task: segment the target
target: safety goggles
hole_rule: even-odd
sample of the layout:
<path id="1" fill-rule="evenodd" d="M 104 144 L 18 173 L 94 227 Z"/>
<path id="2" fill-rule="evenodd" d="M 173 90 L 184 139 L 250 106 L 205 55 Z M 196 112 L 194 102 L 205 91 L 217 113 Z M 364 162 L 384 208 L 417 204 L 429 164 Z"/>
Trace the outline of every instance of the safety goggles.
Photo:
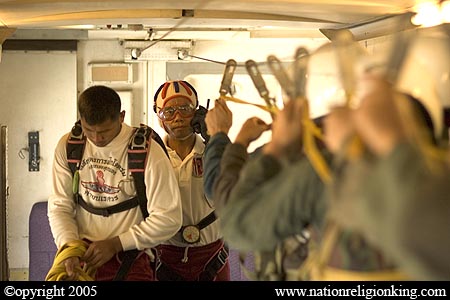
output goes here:
<path id="1" fill-rule="evenodd" d="M 190 104 L 184 104 L 186 105 L 176 106 L 172 106 L 161 108 L 157 114 L 160 119 L 164 121 L 169 121 L 173 119 L 174 119 L 176 111 L 177 112 L 178 111 L 182 117 L 189 117 L 193 116 L 195 112 L 195 108 L 194 105 Z"/>

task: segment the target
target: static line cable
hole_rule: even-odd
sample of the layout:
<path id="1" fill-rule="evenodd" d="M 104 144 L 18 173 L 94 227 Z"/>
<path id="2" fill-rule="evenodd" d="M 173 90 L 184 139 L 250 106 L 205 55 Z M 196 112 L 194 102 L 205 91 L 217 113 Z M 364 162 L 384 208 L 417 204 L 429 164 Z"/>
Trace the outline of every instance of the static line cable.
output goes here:
<path id="1" fill-rule="evenodd" d="M 140 50 L 142 52 L 152 47 L 161 41 L 178 28 L 189 20 L 190 17 L 188 17 L 182 16 L 180 20 L 171 28 L 163 35 L 158 39 L 153 41 L 152 43 Z M 195 13 L 195 10 L 198 10 L 202 8 L 207 5 L 208 2 L 210 2 L 210 0 L 202 0 L 204 1 L 200 1 L 198 5 L 192 9 Z"/>

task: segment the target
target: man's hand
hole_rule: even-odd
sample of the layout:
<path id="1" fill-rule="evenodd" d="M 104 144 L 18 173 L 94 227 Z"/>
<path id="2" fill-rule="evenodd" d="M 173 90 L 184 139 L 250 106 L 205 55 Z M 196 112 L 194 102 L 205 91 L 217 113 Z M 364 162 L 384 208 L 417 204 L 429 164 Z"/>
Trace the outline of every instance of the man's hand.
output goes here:
<path id="1" fill-rule="evenodd" d="M 405 131 L 398 108 L 403 104 L 399 101 L 406 100 L 398 93 L 394 92 L 393 88 L 390 83 L 373 75 L 368 74 L 361 79 L 363 83 L 370 87 L 369 91 L 361 100 L 360 106 L 354 111 L 353 120 L 357 132 L 364 144 L 374 153 L 381 156 L 386 155 L 391 152 L 394 147 L 400 142 L 406 139 Z"/>
<path id="2" fill-rule="evenodd" d="M 113 237 L 115 238 L 100 241 L 92 242 L 87 249 L 84 255 L 81 259 L 86 262 L 89 267 L 96 269 L 98 268 L 107 262 L 117 253 L 123 250 L 120 241 L 119 237 Z"/>
<path id="3" fill-rule="evenodd" d="M 208 111 L 205 107 L 201 106 L 199 106 L 199 107 L 195 112 L 193 119 L 191 121 L 191 125 L 193 128 L 194 132 L 201 135 L 205 141 L 206 144 L 208 142 L 210 137 L 207 132 L 207 127 L 205 123 L 205 118 Z"/>
<path id="4" fill-rule="evenodd" d="M 253 117 L 246 120 L 237 136 L 236 135 L 235 143 L 243 145 L 246 149 L 249 145 L 249 144 L 259 138 L 263 132 L 268 130 L 272 127 L 267 124 L 262 120 L 256 117 Z"/>
<path id="5" fill-rule="evenodd" d="M 305 100 L 300 100 L 296 101 L 289 101 L 282 110 L 278 112 L 272 124 L 272 140 L 264 146 L 263 151 L 266 154 L 279 158 L 285 157 L 288 158 L 302 151 L 302 124 L 301 122 L 304 108 L 307 104 Z"/>
<path id="6" fill-rule="evenodd" d="M 65 259 L 63 263 L 66 269 L 67 275 L 67 277 L 63 280 L 70 281 L 75 281 L 78 279 L 79 275 L 76 269 L 78 268 L 82 268 L 80 266 L 80 262 L 79 258 L 75 256 L 76 257 L 70 257 L 66 259 Z"/>
<path id="7" fill-rule="evenodd" d="M 344 146 L 349 140 L 351 136 L 355 136 L 355 131 L 353 126 L 352 117 L 353 112 L 349 108 L 345 107 L 336 107 L 331 109 L 331 110 L 324 120 L 324 140 L 327 147 L 332 153 L 337 153 L 342 150 Z"/>
<path id="8" fill-rule="evenodd" d="M 225 100 L 221 99 L 217 99 L 213 108 L 209 110 L 206 116 L 205 120 L 209 134 L 212 136 L 220 132 L 226 133 L 227 135 L 232 125 L 232 113 L 228 107 Z"/>

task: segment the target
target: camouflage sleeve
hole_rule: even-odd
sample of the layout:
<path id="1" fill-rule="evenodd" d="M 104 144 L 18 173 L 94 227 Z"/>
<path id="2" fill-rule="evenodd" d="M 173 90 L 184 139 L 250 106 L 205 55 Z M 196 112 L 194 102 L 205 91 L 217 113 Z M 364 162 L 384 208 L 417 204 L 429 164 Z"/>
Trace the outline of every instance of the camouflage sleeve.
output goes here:
<path id="1" fill-rule="evenodd" d="M 206 196 L 208 199 L 213 200 L 213 187 L 219 174 L 220 170 L 220 162 L 222 158 L 225 147 L 232 142 L 224 132 L 219 132 L 211 137 L 211 138 L 206 146 L 203 158 L 204 162 L 204 168 L 203 185 Z"/>
<path id="2" fill-rule="evenodd" d="M 258 155 L 254 159 L 250 159 L 243 168 L 235 186 L 231 191 L 226 205 L 221 216 L 223 231 L 225 237 L 232 247 L 246 251 L 257 250 L 271 250 L 279 242 L 289 236 L 299 233 L 308 224 L 322 221 L 325 210 L 324 185 L 309 162 L 305 157 L 294 163 L 283 165 L 273 157 L 265 155 Z"/>
<path id="3" fill-rule="evenodd" d="M 350 179 L 357 188 L 354 192 L 356 196 L 351 205 L 347 205 L 347 213 L 355 217 L 353 226 L 358 227 L 366 237 L 387 255 L 395 260 L 397 265 L 413 279 L 426 280 L 450 280 L 450 236 L 448 232 L 450 225 L 450 168 L 442 161 L 429 160 L 427 164 L 424 155 L 412 146 L 402 143 L 389 156 L 372 163 L 370 171 L 355 172 Z M 430 168 L 430 162 L 437 168 Z"/>

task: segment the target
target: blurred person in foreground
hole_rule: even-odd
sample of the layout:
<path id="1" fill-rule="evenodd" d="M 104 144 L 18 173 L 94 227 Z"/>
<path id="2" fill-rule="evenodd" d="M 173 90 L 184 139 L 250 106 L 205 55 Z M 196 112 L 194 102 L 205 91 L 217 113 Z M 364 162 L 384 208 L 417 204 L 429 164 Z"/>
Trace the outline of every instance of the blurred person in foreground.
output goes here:
<path id="1" fill-rule="evenodd" d="M 362 133 L 364 144 L 368 138 L 367 150 L 361 157 L 349 159 L 346 155 L 346 141 L 350 140 L 364 123 L 353 124 L 349 119 L 353 112 L 343 108 L 331 110 L 324 120 L 325 143 L 328 149 L 322 149 L 322 154 L 331 167 L 335 180 L 328 186 L 319 177 L 305 155 L 294 161 L 288 159 L 293 147 L 302 153 L 301 136 L 304 129 L 300 122 L 306 101 L 290 101 L 277 116 L 272 126 L 272 141 L 262 148 L 263 155 L 248 161 L 241 171 L 239 179 L 230 193 L 227 204 L 221 213 L 224 236 L 231 246 L 246 250 L 269 250 L 286 237 L 297 233 L 309 223 L 315 229 L 317 240 L 317 249 L 299 271 L 299 279 L 324 280 L 379 280 L 442 279 L 447 278 L 448 264 L 443 256 L 449 246 L 436 250 L 439 240 L 429 243 L 413 239 L 431 252 L 426 254 L 411 245 L 403 252 L 420 254 L 415 261 L 411 256 L 400 257 L 380 242 L 380 235 L 377 243 L 364 231 L 357 226 L 349 226 L 347 220 L 354 218 L 364 223 L 344 208 L 337 213 L 339 205 L 347 199 L 356 199 L 359 181 L 363 182 L 368 177 L 348 175 L 355 168 L 371 171 L 360 167 L 380 159 L 380 155 L 387 155 L 392 148 L 403 140 L 396 115 L 383 114 L 383 121 L 375 120 L 386 132 L 381 136 L 372 136 L 375 127 L 367 127 L 367 132 Z M 416 188 L 427 190 L 428 183 L 439 186 L 432 205 L 435 215 L 426 217 L 440 219 L 428 228 L 424 226 L 421 230 L 427 232 L 433 229 L 438 231 L 427 238 L 441 236 L 438 232 L 448 227 L 448 199 L 444 199 L 446 186 L 440 185 L 449 175 L 447 168 L 446 176 L 424 177 L 425 183 L 415 182 L 416 186 L 397 186 L 397 190 L 405 201 L 412 201 L 412 197 L 423 204 L 428 197 L 413 195 Z M 354 114 L 363 114 L 365 108 L 376 103 L 371 98 L 390 100 L 390 107 L 397 99 L 389 86 L 374 84 L 372 90 L 362 100 L 361 110 L 356 110 Z M 430 131 L 421 120 L 428 118 L 411 105 L 414 117 L 409 119 L 423 132 Z M 390 230 L 391 235 L 398 237 L 397 223 L 386 223 L 379 226 Z M 387 194 L 367 203 L 381 202 L 392 203 L 392 194 Z M 371 182 L 382 193 L 383 176 Z M 413 101 L 410 97 L 400 97 L 398 101 L 407 106 Z M 442 266 L 434 264 L 432 255 L 439 253 Z M 373 195 L 369 190 L 363 189 L 363 195 L 368 199 Z M 388 246 L 400 248 L 398 241 Z M 382 221 L 375 216 L 372 225 Z M 403 203 L 402 210 L 409 208 L 409 203 Z M 387 205 L 385 212 L 393 213 Z M 420 160 L 415 163 L 420 168 Z M 417 209 L 416 214 L 424 211 Z M 410 238 L 415 234 L 410 231 Z M 259 222 L 263 216 L 264 222 Z M 414 220 L 407 218 L 410 223 Z"/>

